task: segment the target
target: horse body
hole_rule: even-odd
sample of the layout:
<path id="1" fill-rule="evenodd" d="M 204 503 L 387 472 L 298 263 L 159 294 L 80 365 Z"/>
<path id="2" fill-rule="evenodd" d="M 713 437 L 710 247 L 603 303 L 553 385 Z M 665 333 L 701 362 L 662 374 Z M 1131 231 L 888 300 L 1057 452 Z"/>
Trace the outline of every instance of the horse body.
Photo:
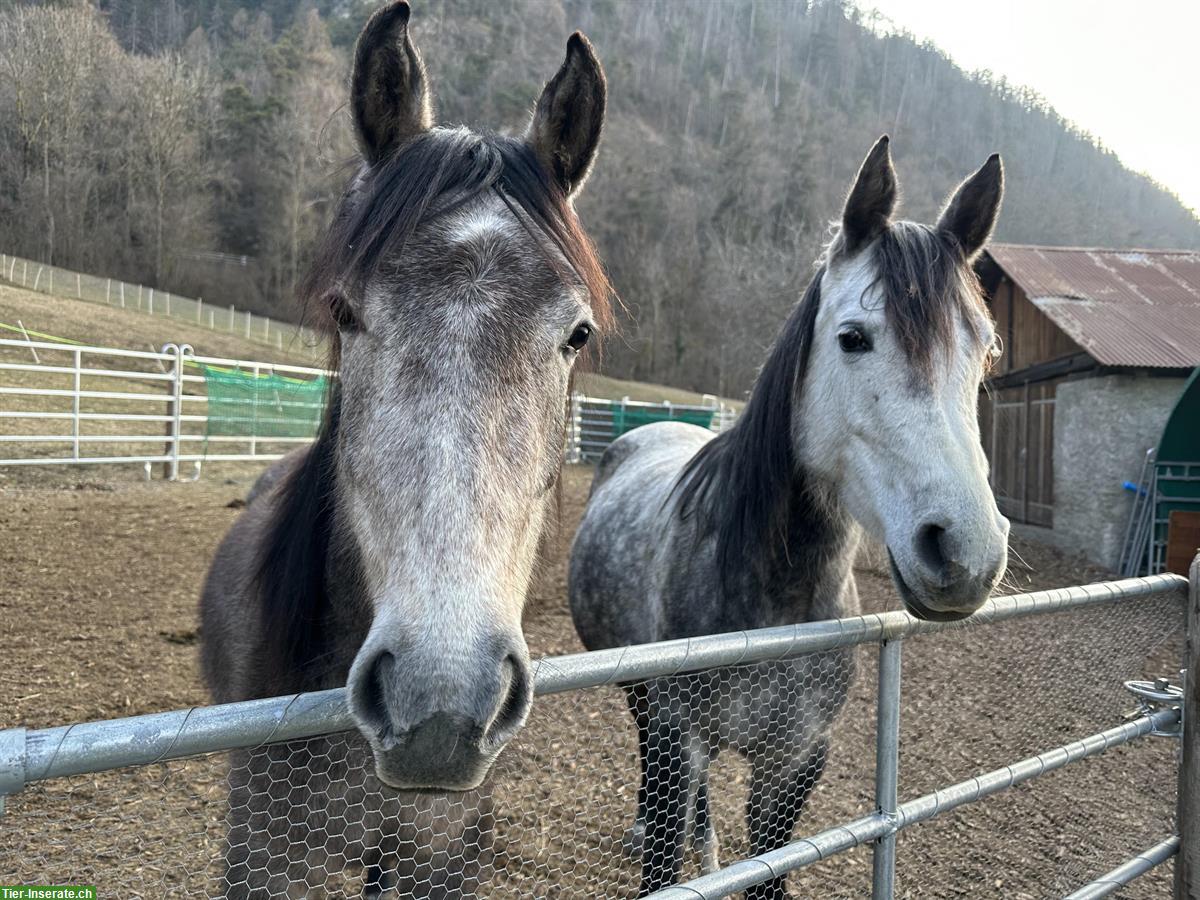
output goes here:
<path id="1" fill-rule="evenodd" d="M 851 568 L 861 529 L 841 511 L 813 501 L 800 481 L 787 487 L 797 494 L 787 525 L 788 560 L 740 572 L 735 593 L 714 598 L 714 589 L 725 580 L 701 521 L 678 516 L 676 486 L 688 463 L 715 436 L 708 430 L 685 423 L 666 422 L 647 425 L 623 435 L 605 451 L 571 554 L 570 596 L 573 619 L 584 646 L 591 650 L 856 615 L 860 607 Z M 647 875 L 644 891 L 658 890 L 680 871 L 688 833 L 706 872 L 718 868 L 718 841 L 708 806 L 707 766 L 722 750 L 735 749 L 751 763 L 751 803 L 748 808 L 752 854 L 763 853 L 787 841 L 825 764 L 828 728 L 843 705 L 853 676 L 854 650 L 845 648 L 795 659 L 649 681 L 627 687 L 627 699 L 638 727 L 642 764 L 638 816 L 629 843 L 633 849 L 657 863 Z M 772 897 L 770 885 L 748 895 Z M 659 825 L 647 830 L 647 815 Z"/>
<path id="2" fill-rule="evenodd" d="M 885 137 L 867 157 L 846 202 L 841 228 L 803 297 L 786 320 L 736 426 L 720 436 L 678 422 L 644 426 L 615 440 L 603 456 L 572 551 L 569 584 L 572 615 L 585 646 L 596 649 L 856 615 L 860 607 L 851 567 L 863 529 L 887 545 L 896 588 L 912 615 L 941 620 L 961 618 L 980 606 L 1005 569 L 1007 526 L 991 495 L 975 417 L 975 401 L 991 351 L 993 328 L 970 266 L 995 223 L 1003 181 L 997 156 L 959 187 L 935 227 L 892 221 L 897 188 Z M 787 843 L 826 762 L 829 729 L 845 701 L 853 674 L 854 654 L 848 648 L 783 661 L 626 684 L 627 697 L 639 734 L 642 774 L 632 845 L 641 852 L 643 896 L 678 881 L 689 833 L 706 870 L 716 866 L 716 840 L 708 804 L 707 767 L 722 749 L 737 749 L 752 765 L 747 820 L 752 854 L 761 854 Z M 777 877 L 747 890 L 750 900 L 786 898 L 785 880 Z"/>

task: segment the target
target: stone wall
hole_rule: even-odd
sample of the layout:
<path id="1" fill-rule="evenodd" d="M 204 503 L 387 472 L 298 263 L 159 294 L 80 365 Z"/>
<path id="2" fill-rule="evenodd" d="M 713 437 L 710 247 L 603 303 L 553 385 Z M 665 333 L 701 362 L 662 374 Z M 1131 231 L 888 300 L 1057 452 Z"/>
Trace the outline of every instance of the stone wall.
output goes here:
<path id="1" fill-rule="evenodd" d="M 1114 570 L 1117 565 L 1134 495 L 1121 485 L 1138 479 L 1147 449 L 1155 447 L 1186 380 L 1182 378 L 1159 378 L 1141 374 L 1121 374 L 1063 382 L 1057 385 L 1054 426 L 1054 529 L 1036 529 L 1063 549 L 1084 554 L 1091 560 Z"/>

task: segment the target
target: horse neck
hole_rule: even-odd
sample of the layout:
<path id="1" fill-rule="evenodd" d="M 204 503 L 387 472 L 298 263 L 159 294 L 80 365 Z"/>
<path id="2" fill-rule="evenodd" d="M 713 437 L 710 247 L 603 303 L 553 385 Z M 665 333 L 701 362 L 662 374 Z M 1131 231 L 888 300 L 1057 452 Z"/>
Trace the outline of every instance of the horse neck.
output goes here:
<path id="1" fill-rule="evenodd" d="M 800 469 L 793 483 L 781 542 L 776 552 L 767 556 L 758 576 L 758 597 L 780 624 L 840 617 L 857 613 L 853 584 L 852 567 L 860 536 L 859 529 L 829 492 L 831 488 L 813 484 L 809 475 Z"/>

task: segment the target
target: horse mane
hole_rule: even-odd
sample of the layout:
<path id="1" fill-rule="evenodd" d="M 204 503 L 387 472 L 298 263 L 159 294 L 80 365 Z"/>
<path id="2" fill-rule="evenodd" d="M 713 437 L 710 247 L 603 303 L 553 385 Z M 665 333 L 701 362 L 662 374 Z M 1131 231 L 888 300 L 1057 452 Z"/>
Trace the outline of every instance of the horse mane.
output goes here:
<path id="1" fill-rule="evenodd" d="M 299 672 L 319 658 L 324 650 L 321 627 L 331 607 L 326 582 L 326 565 L 333 531 L 334 459 L 340 415 L 337 387 L 331 388 L 322 425 L 316 438 L 296 467 L 277 485 L 273 493 L 275 502 L 254 573 L 255 594 L 260 600 L 259 612 L 264 634 L 268 636 L 263 662 L 270 663 L 269 670 L 278 673 Z"/>
<path id="2" fill-rule="evenodd" d="M 749 401 L 732 429 L 713 438 L 687 462 L 671 491 L 680 520 L 698 516 L 697 540 L 715 537 L 715 560 L 726 594 L 733 595 L 737 575 L 753 564 L 770 565 L 785 556 L 789 523 L 798 500 L 809 496 L 795 456 L 794 443 L 803 426 L 793 421 L 793 409 L 803 390 L 821 296 L 820 285 L 827 267 L 820 266 L 781 330 L 759 374 Z M 876 287 L 884 300 L 886 319 L 917 374 L 931 377 L 936 353 L 952 346 L 959 311 L 964 305 L 987 311 L 979 283 L 953 239 L 928 226 L 902 221 L 888 227 L 870 248 L 878 273 L 869 290 Z M 975 317 L 968 315 L 962 319 L 978 340 Z M 835 259 L 840 248 L 835 239 L 828 254 Z"/>
<path id="3" fill-rule="evenodd" d="M 785 323 L 764 363 L 748 403 L 732 428 L 709 441 L 687 462 L 673 489 L 680 519 L 699 513 L 701 520 L 696 539 L 715 534 L 716 564 L 727 593 L 734 582 L 733 573 L 743 571 L 746 560 L 756 558 L 753 548 L 772 549 L 783 544 L 797 470 L 792 438 L 793 408 L 807 364 L 820 300 L 820 284 L 825 270 L 823 266 L 812 278 L 802 298 Z"/>
<path id="4" fill-rule="evenodd" d="M 600 327 L 610 324 L 612 288 L 595 249 L 576 216 L 569 199 L 543 169 L 532 149 L 523 140 L 456 129 L 432 129 L 417 136 L 375 166 L 361 170 L 346 189 L 299 292 L 305 320 L 314 324 L 330 339 L 329 368 L 337 369 L 342 352 L 338 324 L 348 295 L 359 294 L 387 260 L 396 258 L 421 225 L 452 212 L 493 190 L 533 237 L 564 280 L 578 281 L 589 293 L 594 317 Z M 322 425 L 304 460 L 277 486 L 273 511 L 267 526 L 254 575 L 254 588 L 272 662 L 283 672 L 300 672 L 312 666 L 326 650 L 321 627 L 330 612 L 326 570 L 334 527 L 335 454 L 339 424 L 339 388 L 332 384 Z"/>

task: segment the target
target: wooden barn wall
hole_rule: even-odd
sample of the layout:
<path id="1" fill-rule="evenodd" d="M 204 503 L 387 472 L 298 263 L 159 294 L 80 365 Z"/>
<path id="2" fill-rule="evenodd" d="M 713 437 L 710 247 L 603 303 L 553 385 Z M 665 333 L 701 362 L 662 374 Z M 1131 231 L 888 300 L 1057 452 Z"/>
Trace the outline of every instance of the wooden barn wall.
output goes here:
<path id="1" fill-rule="evenodd" d="M 1082 352 L 1081 348 L 1054 324 L 1048 317 L 1029 301 L 1023 290 L 1007 278 L 1002 278 L 990 299 L 990 306 L 1005 349 L 1000 361 L 998 374 L 1005 374 L 1024 369 L 1037 364 L 1050 361 Z"/>
<path id="2" fill-rule="evenodd" d="M 1011 520 L 1047 527 L 1053 527 L 1054 470 L 1053 459 L 1055 394 L 1059 379 L 988 391 L 981 395 L 979 410 L 982 443 L 990 465 L 990 481 L 1000 511 Z"/>
<path id="3" fill-rule="evenodd" d="M 979 413 L 982 442 L 991 467 L 991 483 L 1001 512 L 1012 520 L 1052 528 L 1054 513 L 1054 420 L 1056 389 L 1062 378 L 987 390 L 980 398 Z M 1082 352 L 1081 348 L 1029 301 L 1024 291 L 1007 277 L 1001 277 L 988 299 L 1004 349 L 994 375 L 1003 376 Z"/>

